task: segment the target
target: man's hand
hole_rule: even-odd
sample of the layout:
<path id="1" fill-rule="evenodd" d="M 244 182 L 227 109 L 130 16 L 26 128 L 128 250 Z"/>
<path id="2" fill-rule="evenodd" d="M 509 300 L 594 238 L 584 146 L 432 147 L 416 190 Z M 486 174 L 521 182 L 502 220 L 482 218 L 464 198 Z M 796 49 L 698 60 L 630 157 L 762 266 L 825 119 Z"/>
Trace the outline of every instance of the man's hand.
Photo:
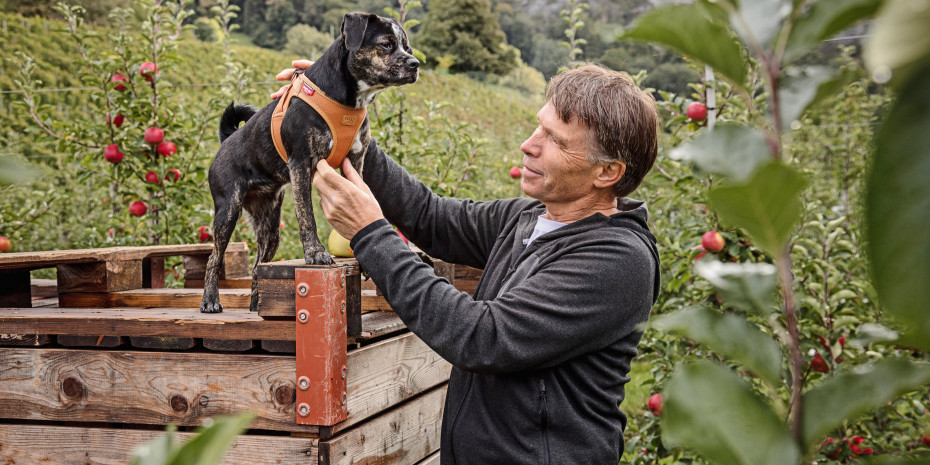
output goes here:
<path id="1" fill-rule="evenodd" d="M 306 69 L 314 63 L 309 60 L 299 59 L 301 60 L 293 60 L 292 63 L 293 68 L 283 70 L 276 75 L 276 80 L 281 81 L 290 81 L 292 78 L 296 69 Z M 285 92 L 288 86 L 283 86 L 277 91 L 271 94 L 270 98 L 273 100 L 282 96 Z"/>
<path id="2" fill-rule="evenodd" d="M 319 162 L 313 180 L 313 185 L 317 187 L 320 197 L 320 202 L 324 215 L 332 226 L 344 237 L 350 240 L 362 229 L 375 221 L 383 218 L 383 214 L 377 201 L 368 187 L 351 164 L 347 157 L 342 164 L 342 171 L 346 177 L 344 178 L 328 165 L 325 159 Z"/>

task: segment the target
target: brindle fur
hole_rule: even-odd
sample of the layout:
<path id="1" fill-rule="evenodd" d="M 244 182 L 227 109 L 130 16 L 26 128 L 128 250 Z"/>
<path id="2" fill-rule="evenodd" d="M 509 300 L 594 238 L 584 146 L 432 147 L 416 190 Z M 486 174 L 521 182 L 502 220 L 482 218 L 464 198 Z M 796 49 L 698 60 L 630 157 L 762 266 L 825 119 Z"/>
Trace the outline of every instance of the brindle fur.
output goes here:
<path id="1" fill-rule="evenodd" d="M 328 155 L 333 143 L 328 126 L 319 114 L 303 101 L 294 98 L 281 126 L 282 140 L 289 159 L 284 162 L 275 149 L 270 132 L 270 121 L 277 99 L 260 110 L 250 106 L 234 104 L 225 109 L 220 126 L 221 147 L 209 169 L 209 184 L 215 207 L 214 224 L 214 247 L 207 264 L 201 312 L 212 313 L 223 311 L 219 300 L 218 277 L 223 265 L 225 251 L 242 209 L 246 212 L 255 230 L 258 247 L 253 267 L 274 258 L 279 245 L 281 208 L 286 184 L 291 182 L 305 262 L 309 264 L 329 264 L 334 263 L 317 236 L 311 196 L 311 182 L 318 161 Z M 340 37 L 306 72 L 307 77 L 331 98 L 347 106 L 360 107 L 368 105 L 379 91 L 388 87 L 412 83 L 417 79 L 419 62 L 413 58 L 403 30 L 395 20 L 362 13 L 352 13 L 345 16 Z M 370 140 L 369 122 L 366 118 L 347 156 L 360 173 Z M 251 310 L 257 310 L 257 292 L 253 280 Z M 241 128 L 235 129 L 240 121 L 247 121 Z"/>

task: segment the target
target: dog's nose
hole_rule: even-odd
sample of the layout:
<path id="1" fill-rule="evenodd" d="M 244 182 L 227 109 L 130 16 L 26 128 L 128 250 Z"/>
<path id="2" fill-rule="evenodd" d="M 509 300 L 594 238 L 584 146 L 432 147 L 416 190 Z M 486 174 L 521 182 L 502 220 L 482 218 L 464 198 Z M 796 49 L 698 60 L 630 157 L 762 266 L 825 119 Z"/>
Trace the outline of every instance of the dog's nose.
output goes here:
<path id="1" fill-rule="evenodd" d="M 418 69 L 418 67 L 420 63 L 415 57 L 411 57 L 407 59 L 405 63 L 407 67 L 413 70 Z"/>

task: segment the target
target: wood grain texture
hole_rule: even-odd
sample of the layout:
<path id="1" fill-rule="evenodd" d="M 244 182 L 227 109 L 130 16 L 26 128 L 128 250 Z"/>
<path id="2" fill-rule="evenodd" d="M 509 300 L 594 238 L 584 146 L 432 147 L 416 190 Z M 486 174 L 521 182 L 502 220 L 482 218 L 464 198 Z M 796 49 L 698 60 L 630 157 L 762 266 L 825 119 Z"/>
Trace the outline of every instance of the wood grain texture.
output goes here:
<path id="1" fill-rule="evenodd" d="M 59 302 L 62 307 L 86 308 L 95 307 L 126 307 L 149 308 L 176 308 L 180 307 L 199 308 L 203 294 L 203 289 L 137 289 L 106 293 L 59 293 Z M 219 289 L 220 301 L 225 310 L 248 310 L 251 292 L 247 289 Z"/>
<path id="2" fill-rule="evenodd" d="M 6 348 L 0 354 L 0 417 L 21 420 L 70 421 L 163 425 L 171 422 L 181 425 L 200 425 L 205 417 L 233 414 L 250 410 L 258 415 L 251 428 L 318 434 L 318 427 L 295 424 L 296 365 L 294 357 L 250 354 L 188 353 Z M 347 384 L 348 419 L 329 430 L 328 434 L 344 430 L 447 381 L 451 367 L 410 332 L 348 353 Z"/>
<path id="3" fill-rule="evenodd" d="M 437 451 L 428 457 L 417 463 L 417 465 L 440 465 L 440 451 Z"/>
<path id="4" fill-rule="evenodd" d="M 218 289 L 251 289 L 252 283 L 252 279 L 248 275 L 243 277 L 235 277 L 218 280 Z M 184 283 L 184 288 L 204 289 L 204 279 L 192 279 L 185 276 Z"/>
<path id="5" fill-rule="evenodd" d="M 71 264 L 61 264 L 57 266 L 57 286 L 59 294 L 79 292 L 110 292 L 141 288 L 143 283 L 142 270 L 142 259 L 136 260 L 115 260 L 102 262 Z"/>
<path id="6" fill-rule="evenodd" d="M 321 464 L 335 465 L 376 464 L 407 465 L 415 464 L 439 449 L 441 421 L 446 390 L 444 385 L 366 422 L 360 426 L 334 438 L 319 442 L 319 460 Z"/>
<path id="7" fill-rule="evenodd" d="M 31 293 L 33 299 L 53 297 L 57 296 L 57 279 L 45 279 L 33 278 L 31 281 Z"/>
<path id="8" fill-rule="evenodd" d="M 0 463 L 7 465 L 100 465 L 127 464 L 133 449 L 163 435 L 163 431 L 29 425 L 0 424 Z M 317 439 L 278 436 L 240 435 L 221 463 L 225 465 L 316 465 L 318 453 Z M 176 439 L 183 443 L 192 437 L 194 433 L 176 433 Z"/>
<path id="9" fill-rule="evenodd" d="M 212 244 L 184 244 L 181 245 L 143 246 L 137 247 L 125 246 L 105 248 L 7 253 L 0 255 L 0 270 L 7 269 L 35 269 L 52 267 L 61 264 L 86 263 L 113 260 L 139 260 L 150 257 L 162 257 L 184 255 L 209 255 L 213 248 Z M 246 244 L 242 242 L 228 244 L 227 252 L 233 252 L 248 251 Z"/>
<path id="10" fill-rule="evenodd" d="M 111 348 L 120 346 L 126 342 L 125 338 L 114 336 L 93 336 L 71 335 L 59 335 L 55 338 L 59 344 L 66 347 L 96 347 Z"/>
<path id="11" fill-rule="evenodd" d="M 227 248 L 224 259 L 224 265 L 219 274 L 219 279 L 223 279 L 248 276 L 248 272 L 249 254 L 243 243 L 238 243 L 243 245 L 243 247 L 232 248 L 232 244 Z M 205 255 L 200 255 L 184 254 L 182 260 L 185 279 L 204 280 L 206 265 L 209 257 L 209 253 Z"/>
<path id="12" fill-rule="evenodd" d="M 266 320 L 252 312 L 226 312 L 215 314 L 200 313 L 197 308 L 169 308 L 149 309 L 127 308 L 0 308 L 0 326 L 5 334 L 22 335 L 49 334 L 184 337 L 226 339 L 246 339 L 284 341 L 295 341 L 295 322 L 287 320 Z M 347 338 L 347 343 L 355 343 L 405 330 L 405 326 L 393 312 L 373 312 L 362 316 L 362 332 L 359 336 Z"/>

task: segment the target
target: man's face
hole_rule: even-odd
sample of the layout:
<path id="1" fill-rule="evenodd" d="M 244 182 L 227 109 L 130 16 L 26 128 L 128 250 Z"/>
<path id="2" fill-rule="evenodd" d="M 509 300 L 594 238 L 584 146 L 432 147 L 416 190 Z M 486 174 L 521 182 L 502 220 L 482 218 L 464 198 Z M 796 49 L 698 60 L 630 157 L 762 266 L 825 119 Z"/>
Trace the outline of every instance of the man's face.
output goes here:
<path id="1" fill-rule="evenodd" d="M 537 114 L 539 125 L 532 135 L 520 146 L 524 154 L 521 187 L 524 193 L 541 201 L 545 204 L 569 203 L 593 194 L 597 166 L 588 161 L 586 139 L 589 129 L 573 119 L 569 124 L 561 121 L 555 109 L 549 102 Z"/>

